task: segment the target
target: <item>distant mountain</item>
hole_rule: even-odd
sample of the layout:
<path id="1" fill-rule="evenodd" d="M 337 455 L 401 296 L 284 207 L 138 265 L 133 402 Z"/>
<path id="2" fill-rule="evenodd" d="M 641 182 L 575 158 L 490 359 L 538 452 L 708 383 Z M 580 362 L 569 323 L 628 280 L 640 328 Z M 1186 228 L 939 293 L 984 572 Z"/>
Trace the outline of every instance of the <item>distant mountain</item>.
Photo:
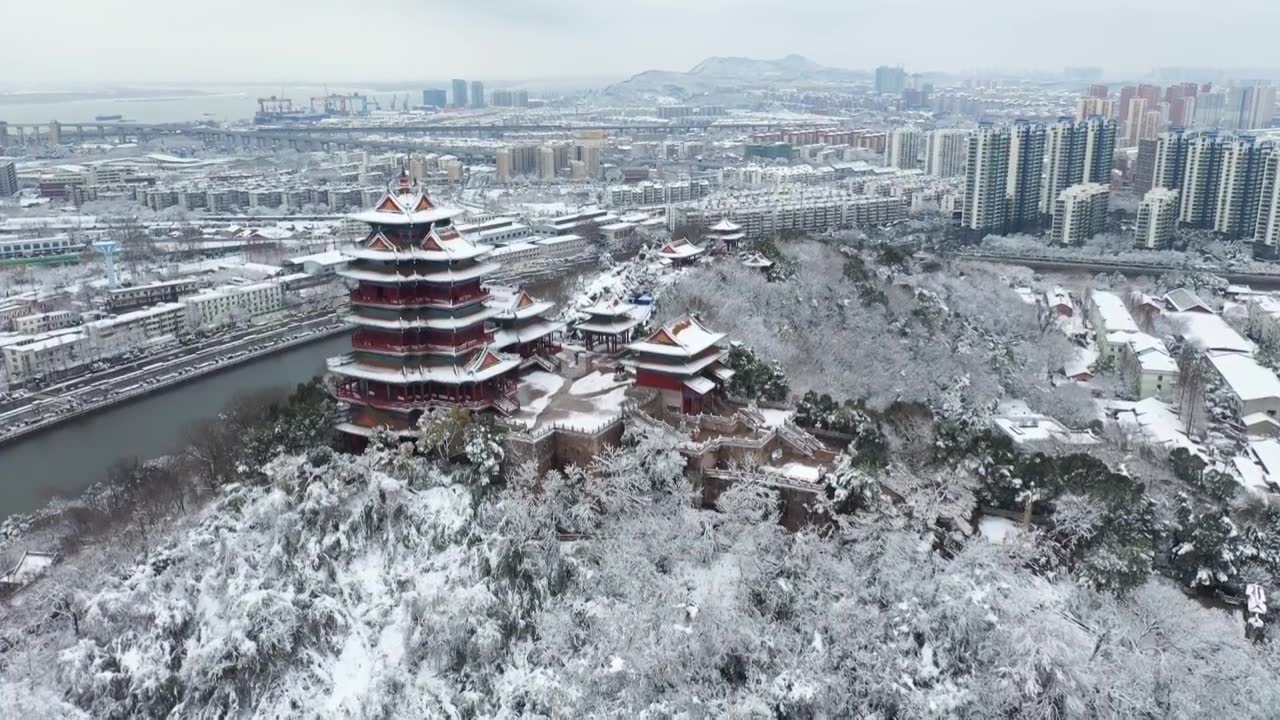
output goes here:
<path id="1" fill-rule="evenodd" d="M 642 72 L 624 81 L 605 88 L 604 94 L 623 99 L 664 96 L 678 98 L 708 95 L 745 88 L 797 82 L 847 82 L 866 78 L 866 73 L 824 66 L 800 55 L 793 54 L 777 59 L 759 59 L 740 57 L 709 57 L 686 72 L 657 70 Z"/>

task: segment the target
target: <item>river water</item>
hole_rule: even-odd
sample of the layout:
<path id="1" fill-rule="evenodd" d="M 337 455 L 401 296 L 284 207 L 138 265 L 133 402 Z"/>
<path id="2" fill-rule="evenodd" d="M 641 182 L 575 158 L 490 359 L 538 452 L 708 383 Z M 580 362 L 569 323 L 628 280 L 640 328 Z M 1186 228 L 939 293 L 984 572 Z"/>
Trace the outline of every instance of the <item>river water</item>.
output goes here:
<path id="1" fill-rule="evenodd" d="M 115 460 L 134 456 L 149 460 L 177 449 L 184 429 L 193 422 L 216 415 L 230 399 L 240 394 L 266 391 L 278 387 L 290 388 L 324 372 L 325 359 L 349 351 L 350 336 L 344 333 L 255 360 L 55 427 L 0 447 L 0 520 L 13 513 L 32 511 L 55 495 L 76 495 L 98 479 Z"/>

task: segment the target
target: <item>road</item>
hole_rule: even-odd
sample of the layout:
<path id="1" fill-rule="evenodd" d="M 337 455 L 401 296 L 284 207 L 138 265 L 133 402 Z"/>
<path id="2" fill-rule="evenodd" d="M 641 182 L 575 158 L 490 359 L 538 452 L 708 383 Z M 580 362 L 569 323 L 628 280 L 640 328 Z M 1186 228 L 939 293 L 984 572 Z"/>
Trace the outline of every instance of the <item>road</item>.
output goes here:
<path id="1" fill-rule="evenodd" d="M 1146 264 L 1099 259 L 1095 260 L 1079 260 L 1045 257 L 960 252 L 944 254 L 952 258 L 1004 264 L 1020 265 L 1038 270 L 1059 270 L 1089 272 L 1117 272 L 1127 275 L 1154 275 L 1177 272 L 1205 272 L 1218 276 L 1231 283 L 1244 283 L 1256 288 L 1280 288 L 1280 272 L 1266 273 L 1239 271 L 1209 267 Z"/>
<path id="2" fill-rule="evenodd" d="M 125 399 L 139 396 L 303 342 L 328 336 L 345 329 L 332 309 L 305 316 L 288 318 L 280 322 L 239 331 L 178 348 L 102 372 L 78 377 L 40 390 L 26 397 L 9 401 L 0 406 L 0 444 L 109 406 Z"/>

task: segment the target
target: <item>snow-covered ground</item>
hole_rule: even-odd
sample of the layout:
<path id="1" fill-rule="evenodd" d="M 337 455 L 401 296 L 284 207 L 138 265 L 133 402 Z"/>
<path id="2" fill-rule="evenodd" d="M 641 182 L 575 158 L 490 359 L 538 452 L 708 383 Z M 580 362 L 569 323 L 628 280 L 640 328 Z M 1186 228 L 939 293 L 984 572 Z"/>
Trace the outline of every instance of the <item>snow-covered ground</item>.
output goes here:
<path id="1" fill-rule="evenodd" d="M 623 384 L 615 380 L 612 374 L 596 371 L 575 381 L 569 391 L 571 395 L 588 395 L 612 389 Z"/>
<path id="2" fill-rule="evenodd" d="M 981 535 L 992 543 L 1000 544 L 1018 536 L 1022 531 L 1021 525 L 1013 520 L 996 516 L 984 515 L 979 518 L 978 528 Z"/>
<path id="3" fill-rule="evenodd" d="M 566 389 L 564 379 L 557 375 L 537 370 L 522 379 L 520 391 L 521 408 L 511 419 L 530 429 L 546 425 L 554 425 L 582 431 L 592 431 L 607 423 L 620 415 L 630 383 L 615 383 L 609 374 L 597 372 L 580 379 Z"/>
<path id="4" fill-rule="evenodd" d="M 765 422 L 765 426 L 771 428 L 778 427 L 782 425 L 795 414 L 795 410 L 787 409 L 761 408 L 757 408 L 759 412 L 763 417 Z"/>

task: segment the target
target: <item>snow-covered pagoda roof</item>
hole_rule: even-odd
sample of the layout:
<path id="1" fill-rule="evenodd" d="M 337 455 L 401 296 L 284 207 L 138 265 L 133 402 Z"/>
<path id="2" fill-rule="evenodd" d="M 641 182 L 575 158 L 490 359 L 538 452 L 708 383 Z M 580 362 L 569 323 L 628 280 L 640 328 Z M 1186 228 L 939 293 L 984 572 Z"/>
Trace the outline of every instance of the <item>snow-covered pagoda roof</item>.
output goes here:
<path id="1" fill-rule="evenodd" d="M 488 346 L 475 351 L 462 365 L 446 365 L 390 368 L 364 364 L 359 362 L 349 362 L 329 366 L 334 373 L 343 376 L 398 384 L 420 382 L 431 382 L 453 384 L 468 382 L 478 382 L 499 376 L 516 368 L 520 362 L 518 358 L 506 357 Z"/>
<path id="2" fill-rule="evenodd" d="M 601 300 L 594 305 L 583 310 L 588 314 L 594 316 L 614 317 L 618 316 L 629 315 L 636 307 L 633 303 L 626 302 L 615 296 Z"/>
<path id="3" fill-rule="evenodd" d="M 492 345 L 497 348 L 502 349 L 518 343 L 528 343 L 564 329 L 566 323 L 555 321 L 539 320 L 524 326 L 508 328 L 499 328 L 495 330 Z"/>
<path id="4" fill-rule="evenodd" d="M 349 268 L 337 271 L 337 275 L 351 279 L 381 283 L 398 284 L 419 282 L 438 283 L 458 283 L 484 277 L 499 269 L 497 263 L 478 263 L 470 266 L 456 269 L 452 268 L 424 273 L 402 274 L 394 272 L 383 272 L 362 268 Z"/>
<path id="5" fill-rule="evenodd" d="M 345 255 L 355 258 L 375 260 L 392 260 L 409 259 L 441 262 L 458 261 L 485 256 L 493 250 L 490 246 L 473 243 L 452 226 L 434 227 L 419 241 L 412 245 L 402 247 L 380 230 L 373 231 L 361 246 L 342 250 Z"/>
<path id="6" fill-rule="evenodd" d="M 554 303 L 547 301 L 539 301 L 535 299 L 526 291 L 522 289 L 509 296 L 499 296 L 495 293 L 491 306 L 499 310 L 495 317 L 503 319 L 525 319 L 542 315 L 554 307 Z"/>
<path id="7" fill-rule="evenodd" d="M 389 317 L 369 316 L 355 311 L 345 316 L 346 321 L 354 325 L 385 330 L 403 330 L 420 329 L 453 330 L 469 327 L 495 316 L 498 311 L 490 307 L 484 307 L 474 312 L 459 316 L 440 315 L 436 316 L 428 315 L 414 316 L 402 314 Z"/>
<path id="8" fill-rule="evenodd" d="M 462 213 L 462 209 L 438 207 L 423 190 L 411 183 L 406 173 L 402 170 L 397 187 L 386 192 L 382 198 L 373 208 L 350 215 L 351 219 L 376 225 L 414 225 L 427 224 L 454 217 Z"/>
<path id="9" fill-rule="evenodd" d="M 698 355 L 723 340 L 725 334 L 710 331 L 694 318 L 690 316 L 685 316 L 659 329 L 644 340 L 628 344 L 628 349 L 644 354 L 652 354 L 677 357 L 692 357 Z"/>
<path id="10" fill-rule="evenodd" d="M 704 249 L 695 245 L 684 238 L 680 238 L 669 242 L 660 249 L 659 254 L 662 258 L 673 259 L 685 259 L 694 257 L 704 252 Z"/>
<path id="11" fill-rule="evenodd" d="M 741 226 L 733 222 L 726 218 L 722 219 L 715 225 L 710 228 L 711 231 L 719 233 L 732 233 L 741 230 Z"/>
<path id="12" fill-rule="evenodd" d="M 770 260 L 759 253 L 754 253 L 743 259 L 742 263 L 748 267 L 763 269 L 772 267 L 774 263 Z"/>

